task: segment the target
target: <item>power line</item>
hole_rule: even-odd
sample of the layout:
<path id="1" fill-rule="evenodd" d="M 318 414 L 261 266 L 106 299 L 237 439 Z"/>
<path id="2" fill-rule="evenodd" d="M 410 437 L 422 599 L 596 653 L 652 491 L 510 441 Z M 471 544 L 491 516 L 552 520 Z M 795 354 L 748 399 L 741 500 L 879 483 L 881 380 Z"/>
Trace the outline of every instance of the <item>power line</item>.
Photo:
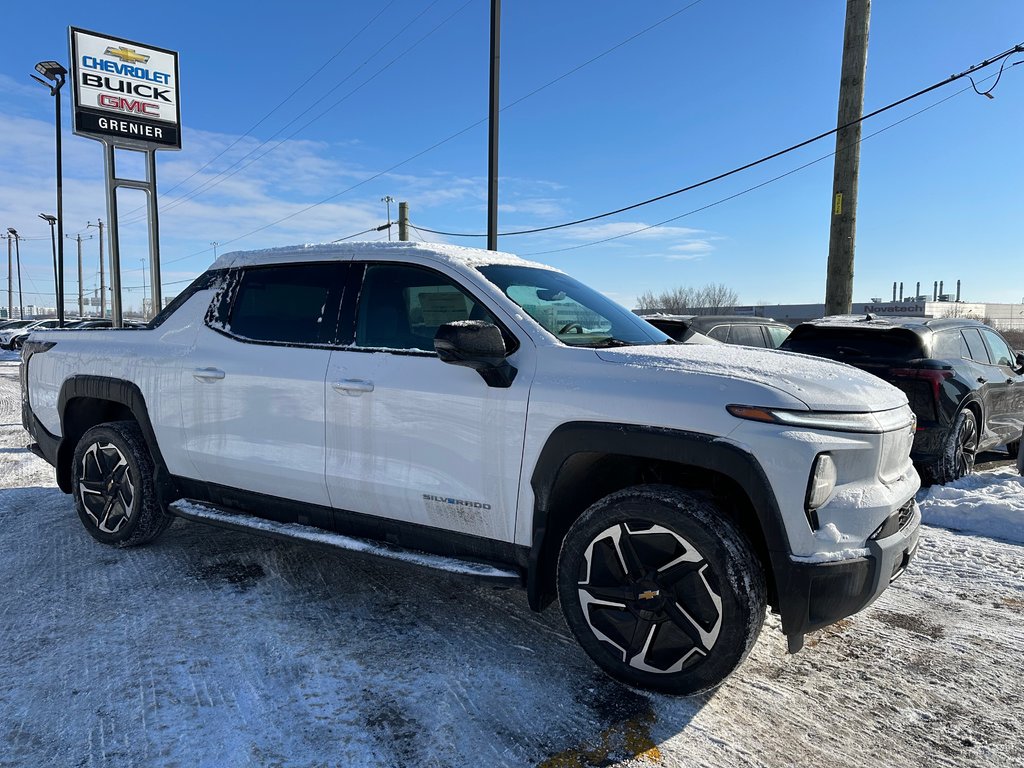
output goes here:
<path id="1" fill-rule="evenodd" d="M 717 206 L 762 188 L 835 156 L 833 151 L 772 178 L 710 203 L 656 223 L 638 228 L 634 230 L 581 244 L 548 250 L 522 253 L 521 256 L 537 256 L 576 250 L 620 239 L 654 229 Z M 861 138 L 861 143 L 928 111 L 970 90 L 968 86 L 926 107 Z"/>
<path id="2" fill-rule="evenodd" d="M 441 0 L 434 0 L 429 5 L 343 79 L 265 140 L 213 177 L 189 192 L 161 207 L 162 211 L 166 212 L 218 186 L 229 178 L 254 164 L 268 155 L 334 109 L 381 75 L 466 8 L 474 0 L 468 0 L 455 11 L 360 84 L 264 152 L 243 165 L 236 167 L 261 149 L 309 112 L 363 68 Z"/>
<path id="3" fill-rule="evenodd" d="M 862 122 L 958 80 L 1011 55 L 1024 52 L 1024 44 L 1019 44 L 958 74 L 953 75 L 943 80 L 862 116 L 858 119 L 824 132 L 781 150 L 701 181 L 648 199 L 599 214 L 563 223 L 528 229 L 499 233 L 500 237 L 540 233 L 588 223 L 632 210 L 708 185 L 752 168 L 797 150 L 835 134 L 840 130 Z M 486 233 L 453 233 L 420 226 L 418 230 L 444 236 L 457 237 L 487 237 Z"/>
<path id="4" fill-rule="evenodd" d="M 391 0 L 376 14 L 340 48 L 275 106 L 244 132 L 216 155 L 191 174 L 166 190 L 165 195 L 177 188 L 207 168 L 229 151 L 276 112 L 339 56 L 382 15 L 394 4 L 395 0 Z"/>
<path id="5" fill-rule="evenodd" d="M 511 108 L 554 85 L 590 65 L 596 62 L 622 47 L 630 43 L 653 30 L 661 26 L 677 16 L 704 1 L 702 0 L 694 0 L 683 7 L 662 18 L 578 65 L 561 74 L 513 101 L 501 108 L 501 112 Z M 312 105 L 264 142 L 237 161 L 208 182 L 183 196 L 170 202 L 166 207 L 162 207 L 162 210 L 169 210 L 183 203 L 188 199 L 192 199 L 217 185 L 261 159 L 303 130 L 310 124 L 317 120 L 366 84 L 365 82 L 319 115 L 280 141 L 273 147 L 250 162 L 226 175 L 223 174 L 268 143 L 296 120 L 311 109 L 319 100 Z M 366 180 L 362 183 L 374 180 L 382 175 L 402 166 L 455 139 L 487 121 L 485 117 L 465 127 L 425 149 L 379 173 Z M 385 69 L 407 53 L 421 41 L 437 30 L 436 26 L 430 33 L 400 55 L 385 67 Z M 463 10 L 467 6 L 463 5 L 453 14 L 442 22 L 440 26 L 444 24 L 454 16 Z M 354 189 L 358 184 L 343 191 L 339 195 Z M 388 45 L 392 41 L 388 41 L 378 52 Z M 328 201 L 334 197 L 316 204 L 318 205 Z M 223 179 L 217 180 L 221 175 L 225 175 Z M 199 255 L 203 251 L 194 255 Z M 367 61 L 373 58 L 372 56 Z"/>

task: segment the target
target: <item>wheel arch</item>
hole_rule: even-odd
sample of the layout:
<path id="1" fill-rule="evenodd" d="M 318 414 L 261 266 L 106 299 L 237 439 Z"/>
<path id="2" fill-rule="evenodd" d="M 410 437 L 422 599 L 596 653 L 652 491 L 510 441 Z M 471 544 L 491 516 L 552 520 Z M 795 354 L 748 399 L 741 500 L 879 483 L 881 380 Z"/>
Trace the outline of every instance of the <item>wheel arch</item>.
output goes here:
<path id="1" fill-rule="evenodd" d="M 80 375 L 68 378 L 62 386 L 58 400 L 58 411 L 61 421 L 61 439 L 57 450 L 56 473 L 58 485 L 66 494 L 71 492 L 72 460 L 77 443 L 89 428 L 111 421 L 132 420 L 138 424 L 155 465 L 155 481 L 158 497 L 167 504 L 176 497 L 175 486 L 161 454 L 152 425 L 144 396 L 136 384 L 121 379 L 90 375 Z"/>
<path id="2" fill-rule="evenodd" d="M 527 583 L 530 606 L 539 611 L 553 600 L 558 553 L 567 530 L 588 506 L 604 496 L 632 485 L 657 482 L 703 491 L 713 496 L 719 505 L 750 541 L 763 566 L 771 604 L 778 606 L 776 585 L 779 575 L 787 566 L 790 549 L 778 504 L 769 482 L 756 457 L 734 444 L 706 434 L 652 427 L 588 422 L 562 424 L 551 434 L 540 455 L 531 478 L 535 501 Z"/>

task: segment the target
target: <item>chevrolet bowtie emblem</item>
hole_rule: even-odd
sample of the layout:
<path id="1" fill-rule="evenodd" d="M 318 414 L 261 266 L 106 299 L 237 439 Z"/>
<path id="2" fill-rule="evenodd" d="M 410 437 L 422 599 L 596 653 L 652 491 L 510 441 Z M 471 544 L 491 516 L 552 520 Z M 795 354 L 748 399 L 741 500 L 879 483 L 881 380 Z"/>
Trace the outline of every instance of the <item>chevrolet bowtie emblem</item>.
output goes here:
<path id="1" fill-rule="evenodd" d="M 638 595 L 638 599 L 643 600 L 650 600 L 655 598 L 660 595 L 660 590 L 649 590 L 642 592 Z"/>
<path id="2" fill-rule="evenodd" d="M 111 47 L 107 47 L 105 51 L 105 55 L 116 57 L 130 64 L 143 64 L 149 61 L 150 56 L 148 55 L 137 53 L 134 49 L 121 46 L 117 48 Z"/>

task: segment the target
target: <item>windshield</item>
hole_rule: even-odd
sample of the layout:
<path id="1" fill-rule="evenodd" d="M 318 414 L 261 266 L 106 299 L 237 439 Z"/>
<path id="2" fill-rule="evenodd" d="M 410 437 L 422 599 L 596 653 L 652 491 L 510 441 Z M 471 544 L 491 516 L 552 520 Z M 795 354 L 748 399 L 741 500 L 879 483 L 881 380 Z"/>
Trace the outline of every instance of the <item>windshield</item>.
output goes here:
<path id="1" fill-rule="evenodd" d="M 540 268 L 505 265 L 492 265 L 478 268 L 480 272 L 531 317 L 563 343 L 571 346 L 598 347 L 669 343 L 669 337 L 645 321 L 591 288 L 562 273 Z"/>

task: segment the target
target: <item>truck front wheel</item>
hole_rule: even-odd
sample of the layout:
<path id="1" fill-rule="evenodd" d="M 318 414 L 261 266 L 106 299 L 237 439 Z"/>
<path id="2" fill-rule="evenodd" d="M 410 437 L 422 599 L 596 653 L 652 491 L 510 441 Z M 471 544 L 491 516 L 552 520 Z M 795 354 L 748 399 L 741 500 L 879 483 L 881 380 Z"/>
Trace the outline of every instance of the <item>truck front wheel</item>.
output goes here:
<path id="1" fill-rule="evenodd" d="M 174 521 L 174 516 L 161 506 L 156 497 L 154 481 L 154 464 L 140 429 L 134 421 L 121 421 L 102 424 L 89 429 L 79 441 L 74 452 L 72 471 L 73 494 L 78 514 L 90 535 L 102 543 L 125 547 L 144 544 L 156 539 Z"/>
<path id="2" fill-rule="evenodd" d="M 747 539 L 711 502 L 700 495 L 674 486 L 642 485 L 616 492 L 595 503 L 572 525 L 563 543 L 558 564 L 558 593 L 566 621 L 584 650 L 609 675 L 630 685 L 671 694 L 696 694 L 716 687 L 743 662 L 759 634 L 766 610 L 766 588 L 763 570 Z"/>

